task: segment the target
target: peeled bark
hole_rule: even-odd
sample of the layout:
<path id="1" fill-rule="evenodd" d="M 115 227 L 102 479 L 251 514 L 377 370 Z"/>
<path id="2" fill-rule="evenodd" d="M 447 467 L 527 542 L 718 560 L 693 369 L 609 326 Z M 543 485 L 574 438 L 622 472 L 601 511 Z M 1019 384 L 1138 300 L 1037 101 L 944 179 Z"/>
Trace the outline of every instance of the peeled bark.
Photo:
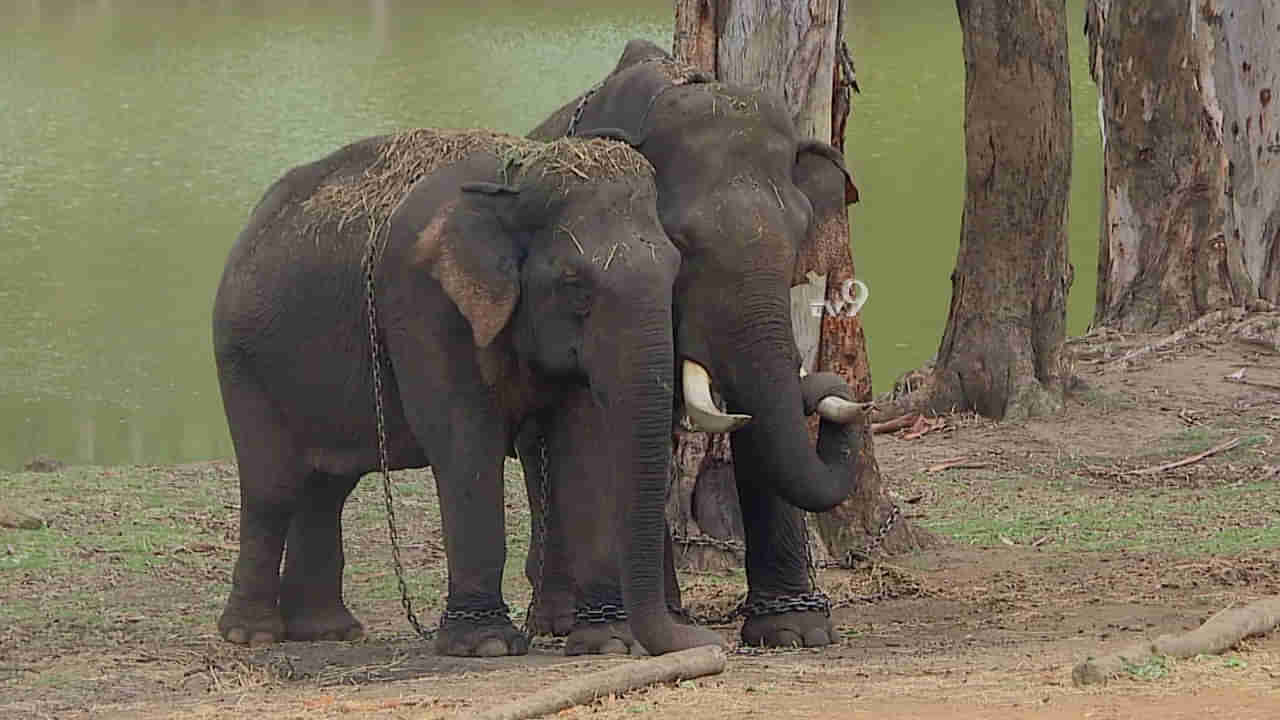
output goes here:
<path id="1" fill-rule="evenodd" d="M 1265 107 L 1250 118 L 1237 115 L 1260 104 L 1258 97 L 1249 103 L 1234 80 L 1242 80 L 1248 40 L 1262 41 L 1261 33 L 1250 38 L 1243 24 L 1263 25 L 1261 2 L 1234 4 L 1224 17 L 1222 2 L 1150 3 L 1143 0 L 1091 0 L 1086 14 L 1091 73 L 1099 88 L 1104 144 L 1104 189 L 1095 323 L 1128 331 L 1166 329 L 1186 324 L 1209 311 L 1244 304 L 1255 295 L 1255 283 L 1269 273 L 1266 257 L 1275 243 L 1276 202 L 1274 159 L 1250 154 L 1265 143 Z M 1247 236 L 1253 251 L 1253 271 L 1246 271 L 1245 250 Z M 1237 177 L 1245 196 L 1233 191 L 1230 177 Z M 1238 117 L 1227 119 L 1227 109 Z"/>
<path id="2" fill-rule="evenodd" d="M 1280 90 L 1280 0 L 1254 0 L 1246 3 L 1233 3 L 1229 11 L 1221 1 L 1210 27 L 1216 42 L 1213 73 L 1223 113 L 1224 136 L 1229 156 L 1227 186 L 1229 195 L 1224 236 L 1242 242 L 1244 266 L 1259 298 L 1280 304 L 1280 116 L 1276 112 L 1272 95 Z"/>
<path id="3" fill-rule="evenodd" d="M 1063 382 L 1060 355 L 1065 336 L 1066 302 L 1072 273 L 1067 260 L 1066 229 L 1072 134 L 1065 0 L 957 0 L 966 70 L 965 92 L 966 200 L 949 314 L 933 375 L 930 405 L 936 412 L 971 409 L 997 420 L 1051 412 L 1061 407 Z"/>

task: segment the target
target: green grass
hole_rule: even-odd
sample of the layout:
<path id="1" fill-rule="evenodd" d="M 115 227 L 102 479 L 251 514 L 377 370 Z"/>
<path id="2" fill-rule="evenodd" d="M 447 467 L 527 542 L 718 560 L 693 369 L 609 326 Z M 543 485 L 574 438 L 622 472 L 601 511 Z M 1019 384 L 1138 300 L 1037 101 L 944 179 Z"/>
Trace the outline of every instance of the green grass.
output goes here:
<path id="1" fill-rule="evenodd" d="M 1183 555 L 1232 554 L 1255 549 L 1280 547 L 1280 478 L 1246 483 L 1231 479 L 1230 470 L 1217 470 L 1205 487 L 1179 487 L 1148 476 L 1090 477 L 1091 468 L 1116 468 L 1112 458 L 1064 456 L 1051 467 L 973 472 L 945 484 L 933 483 L 939 492 L 922 525 L 964 543 L 987 546 L 1001 545 L 1005 539 L 1024 546 L 1048 537 L 1039 547 L 1052 551 L 1161 550 Z M 1200 453 L 1242 433 L 1238 429 L 1201 425 L 1175 432 L 1154 441 L 1146 451 L 1124 459 L 1126 468 L 1150 467 Z M 1210 469 L 1237 462 L 1235 473 L 1247 473 L 1237 463 L 1257 457 L 1250 451 L 1267 443 L 1265 434 L 1245 434 L 1237 447 L 1202 461 Z M 931 481 L 919 475 L 913 482 L 923 484 Z"/>

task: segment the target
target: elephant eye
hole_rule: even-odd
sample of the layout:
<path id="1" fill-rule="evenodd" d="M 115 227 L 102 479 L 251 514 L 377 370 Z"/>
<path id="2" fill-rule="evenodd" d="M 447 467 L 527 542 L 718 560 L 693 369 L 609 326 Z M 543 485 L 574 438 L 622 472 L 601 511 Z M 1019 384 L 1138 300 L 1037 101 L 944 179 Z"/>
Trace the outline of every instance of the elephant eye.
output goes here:
<path id="1" fill-rule="evenodd" d="M 584 279 L 575 273 L 568 273 L 562 278 L 561 295 L 567 310 L 572 314 L 578 317 L 584 317 L 589 314 L 592 295 L 591 291 Z"/>

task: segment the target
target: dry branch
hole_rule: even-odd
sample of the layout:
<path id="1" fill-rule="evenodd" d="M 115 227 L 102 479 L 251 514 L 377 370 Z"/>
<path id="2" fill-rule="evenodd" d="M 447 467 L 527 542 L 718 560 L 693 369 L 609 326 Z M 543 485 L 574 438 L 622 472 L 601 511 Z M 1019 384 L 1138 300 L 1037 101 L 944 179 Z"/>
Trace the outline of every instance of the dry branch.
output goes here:
<path id="1" fill-rule="evenodd" d="M 910 427 L 921 415 L 913 413 L 883 422 L 872 423 L 871 430 L 873 434 L 880 434 L 893 432 Z"/>
<path id="2" fill-rule="evenodd" d="M 1191 335 L 1198 334 L 1214 326 L 1227 321 L 1233 321 L 1241 319 L 1247 313 L 1244 308 L 1234 307 L 1208 313 L 1185 327 L 1155 342 L 1131 351 L 1120 358 L 1107 363 L 1102 369 L 1110 370 L 1124 366 L 1130 361 L 1148 353 L 1168 348 L 1181 342 Z"/>
<path id="3" fill-rule="evenodd" d="M 1280 597 L 1262 599 L 1244 608 L 1219 612 L 1193 631 L 1179 635 L 1162 635 L 1154 640 L 1135 644 L 1119 652 L 1098 658 L 1090 658 L 1076 666 L 1071 673 L 1075 686 L 1104 683 L 1130 667 L 1143 664 L 1158 655 L 1176 658 L 1187 658 L 1202 654 L 1218 654 L 1228 649 L 1247 637 L 1272 632 L 1280 623 Z"/>
<path id="4" fill-rule="evenodd" d="M 570 707 L 591 702 L 599 697 L 627 692 L 649 685 L 722 673 L 726 665 L 726 656 L 723 648 L 716 646 L 703 646 L 655 657 L 592 673 L 475 715 L 476 720 L 523 720 L 557 712 Z"/>
<path id="5" fill-rule="evenodd" d="M 930 466 L 925 470 L 926 474 L 930 474 L 950 469 L 980 469 L 989 467 L 989 463 L 978 461 L 972 461 L 967 458 L 961 457 L 957 457 Z"/>
<path id="6" fill-rule="evenodd" d="M 1193 464 L 1213 455 L 1235 448 L 1241 442 L 1241 438 L 1236 438 L 1197 454 L 1172 462 L 1128 472 L 1127 475 L 1145 475 L 1154 474 L 1168 470 Z"/>

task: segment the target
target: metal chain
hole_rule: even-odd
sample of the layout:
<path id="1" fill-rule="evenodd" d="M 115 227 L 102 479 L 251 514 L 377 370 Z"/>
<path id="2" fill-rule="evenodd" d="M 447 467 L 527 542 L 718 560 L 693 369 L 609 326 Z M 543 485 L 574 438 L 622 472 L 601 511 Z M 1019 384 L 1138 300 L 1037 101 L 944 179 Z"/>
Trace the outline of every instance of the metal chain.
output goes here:
<path id="1" fill-rule="evenodd" d="M 586 92 L 580 100 L 572 116 L 565 134 L 566 137 L 574 135 L 577 125 L 580 120 L 591 97 L 595 94 L 602 88 L 609 78 L 607 75 L 606 77 L 590 88 Z"/>
<path id="2" fill-rule="evenodd" d="M 389 537 L 392 551 L 393 565 L 399 587 L 401 603 L 407 619 L 417 634 L 424 639 L 431 639 L 436 633 L 424 629 L 413 611 L 401 560 L 397 525 L 395 517 L 387 448 L 382 386 L 380 340 L 378 336 L 374 295 L 374 270 L 379 252 L 379 237 L 381 226 L 370 216 L 370 233 L 363 261 L 366 283 L 366 298 L 375 411 L 377 431 L 379 466 L 382 479 Z"/>
<path id="3" fill-rule="evenodd" d="M 522 632 L 531 642 L 534 636 L 532 629 L 534 612 L 542 593 L 544 578 L 545 558 L 547 550 L 547 515 L 551 511 L 548 470 L 549 465 L 546 438 L 540 431 L 538 436 L 539 448 L 539 464 L 537 476 L 534 480 L 542 510 L 539 514 L 530 512 L 534 536 L 530 551 L 535 547 L 540 548 L 535 564 L 535 577 L 532 585 L 530 598 L 523 623 Z"/>
<path id="4" fill-rule="evenodd" d="M 861 553 L 852 549 L 847 552 L 845 560 L 845 567 L 852 568 L 859 559 L 870 559 L 875 552 L 879 549 L 901 515 L 900 507 L 896 503 L 892 503 L 891 511 L 874 536 Z"/>
<path id="5" fill-rule="evenodd" d="M 509 621 L 509 607 L 504 603 L 495 608 L 484 610 L 445 610 L 441 616 L 441 627 L 447 627 L 456 622 L 478 625 L 502 624 L 501 621 Z"/>
<path id="6" fill-rule="evenodd" d="M 575 610 L 575 618 L 578 623 L 599 624 L 619 622 L 626 622 L 629 616 L 624 606 L 611 603 L 605 603 L 600 605 L 580 607 Z"/>

